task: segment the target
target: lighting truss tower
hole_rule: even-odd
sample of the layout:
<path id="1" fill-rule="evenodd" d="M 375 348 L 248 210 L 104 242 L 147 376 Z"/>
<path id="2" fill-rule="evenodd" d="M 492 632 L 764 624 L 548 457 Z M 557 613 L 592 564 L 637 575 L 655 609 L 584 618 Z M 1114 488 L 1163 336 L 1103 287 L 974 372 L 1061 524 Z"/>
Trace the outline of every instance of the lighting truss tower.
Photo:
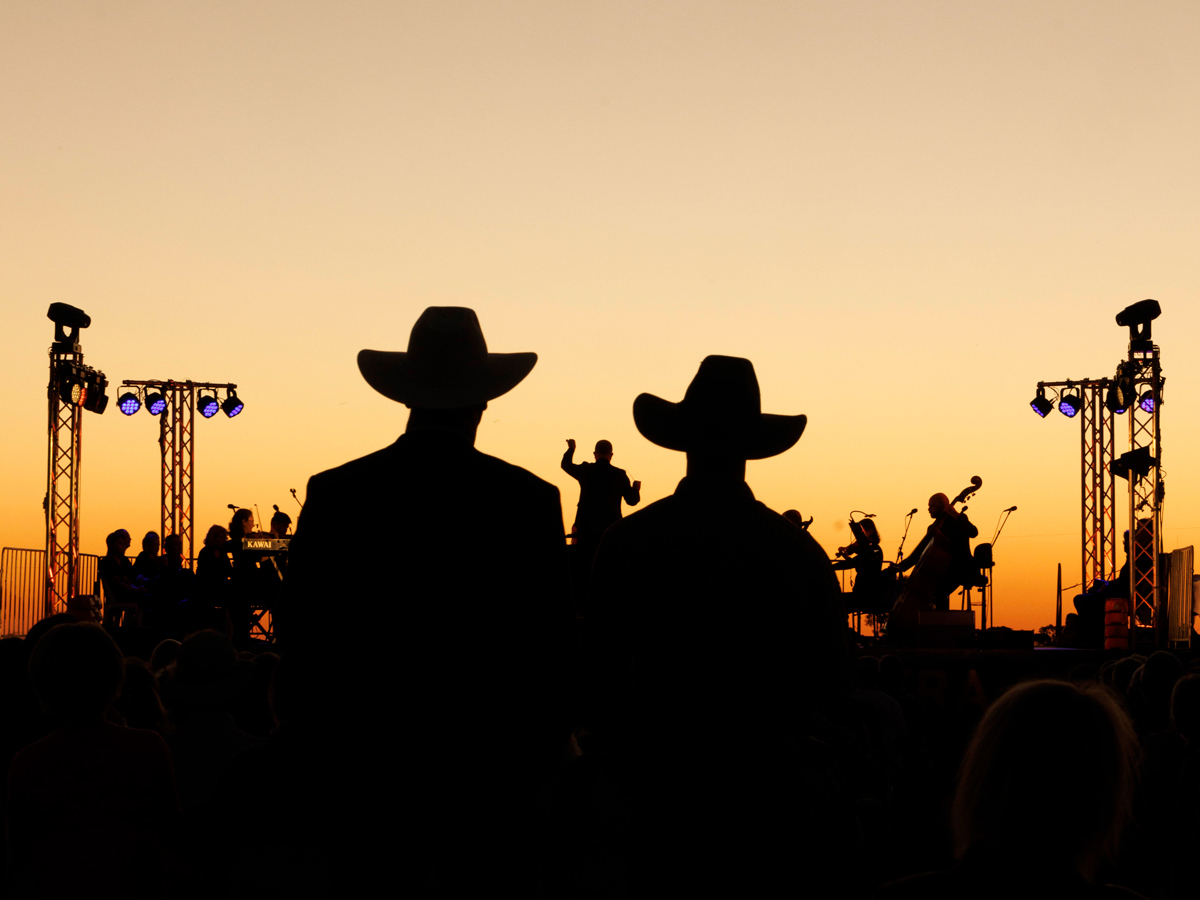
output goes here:
<path id="1" fill-rule="evenodd" d="M 1135 401 L 1129 409 L 1129 433 L 1131 454 L 1143 448 L 1149 452 L 1149 467 L 1145 476 L 1131 470 L 1128 474 L 1130 553 L 1130 588 L 1131 610 L 1158 627 L 1161 602 L 1166 599 L 1160 592 L 1162 577 L 1159 562 L 1162 549 L 1162 505 L 1164 486 L 1161 475 L 1161 443 L 1160 418 L 1163 384 L 1158 347 L 1147 339 L 1131 340 L 1127 363 L 1134 389 Z M 1149 332 L 1148 322 L 1144 331 Z"/>
<path id="2" fill-rule="evenodd" d="M 81 472 L 82 410 L 79 405 L 61 401 L 60 382 L 82 362 L 82 352 L 60 351 L 57 344 L 50 350 L 48 479 L 45 503 L 46 523 L 44 616 L 66 611 L 67 600 L 78 593 L 79 515 L 80 481 Z"/>
<path id="3" fill-rule="evenodd" d="M 194 560 L 194 531 L 193 522 L 195 467 L 195 440 L 194 427 L 197 392 L 223 390 L 236 397 L 236 385 L 167 380 L 124 380 L 122 386 L 139 388 L 146 395 L 160 393 L 165 404 L 159 414 L 159 438 L 161 458 L 160 535 L 162 540 L 173 534 L 178 534 L 183 542 L 183 554 L 190 568 Z"/>
<path id="4" fill-rule="evenodd" d="M 1082 480 L 1082 581 L 1085 591 L 1096 579 L 1110 580 L 1118 574 L 1116 559 L 1116 478 L 1128 477 L 1130 554 L 1130 581 L 1128 588 L 1131 610 L 1152 627 L 1158 640 L 1162 614 L 1162 573 L 1160 568 L 1163 485 L 1161 474 L 1161 436 L 1160 423 L 1163 383 L 1158 348 L 1151 340 L 1151 321 L 1161 313 L 1157 301 L 1147 300 L 1129 306 L 1116 317 L 1117 324 L 1130 328 L 1129 352 L 1112 379 L 1039 382 L 1037 396 L 1031 405 L 1045 417 L 1054 406 L 1045 400 L 1045 389 L 1058 391 L 1060 412 L 1065 398 L 1077 395 L 1081 434 Z M 1116 415 L 1128 414 L 1130 452 L 1115 456 Z"/>
<path id="5" fill-rule="evenodd" d="M 1116 478 L 1110 469 L 1115 456 L 1115 415 L 1104 403 L 1112 384 L 1111 379 L 1084 379 L 1061 382 L 1038 382 L 1039 390 L 1049 388 L 1063 394 L 1072 390 L 1081 401 L 1076 417 L 1080 421 L 1081 471 L 1081 583 L 1085 590 L 1097 579 L 1108 581 L 1117 575 L 1116 550 Z"/>
<path id="6" fill-rule="evenodd" d="M 90 317 L 80 309 L 56 302 L 50 306 L 48 317 L 56 323 L 55 340 L 49 351 L 47 488 L 44 503 L 46 522 L 44 616 L 66 611 L 68 600 L 79 593 L 79 571 L 80 497 L 83 409 L 102 414 L 107 404 L 106 379 L 102 373 L 83 364 L 83 355 L 78 337 L 79 330 L 90 326 Z"/>

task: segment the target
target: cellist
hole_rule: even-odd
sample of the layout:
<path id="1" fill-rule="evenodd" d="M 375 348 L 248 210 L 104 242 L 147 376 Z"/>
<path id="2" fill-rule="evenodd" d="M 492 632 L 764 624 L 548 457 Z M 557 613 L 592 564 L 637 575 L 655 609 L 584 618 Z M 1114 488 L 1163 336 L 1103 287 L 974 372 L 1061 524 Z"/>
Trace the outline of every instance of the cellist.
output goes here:
<path id="1" fill-rule="evenodd" d="M 914 550 L 896 569 L 902 572 L 917 565 L 931 544 L 949 554 L 949 561 L 944 572 L 931 587 L 933 595 L 933 608 L 940 611 L 949 610 L 949 596 L 973 574 L 973 565 L 969 541 L 978 536 L 978 529 L 971 523 L 966 514 L 955 509 L 945 493 L 936 493 L 929 498 L 928 511 L 933 520 L 926 533 Z"/>

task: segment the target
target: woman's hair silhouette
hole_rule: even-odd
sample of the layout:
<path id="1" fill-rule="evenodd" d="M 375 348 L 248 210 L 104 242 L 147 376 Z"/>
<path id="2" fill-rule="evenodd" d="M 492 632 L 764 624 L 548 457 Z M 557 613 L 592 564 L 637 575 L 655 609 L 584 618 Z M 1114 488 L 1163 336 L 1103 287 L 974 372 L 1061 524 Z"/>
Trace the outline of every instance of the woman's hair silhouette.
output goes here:
<path id="1" fill-rule="evenodd" d="M 1041 680 L 1017 685 L 998 699 L 985 714 L 964 756 L 952 813 L 956 856 L 980 854 L 1009 866 L 1042 868 L 1071 863 L 1081 875 L 1089 876 L 1105 854 L 1112 855 L 1131 814 L 1139 744 L 1128 717 L 1110 693 L 1098 685 Z"/>

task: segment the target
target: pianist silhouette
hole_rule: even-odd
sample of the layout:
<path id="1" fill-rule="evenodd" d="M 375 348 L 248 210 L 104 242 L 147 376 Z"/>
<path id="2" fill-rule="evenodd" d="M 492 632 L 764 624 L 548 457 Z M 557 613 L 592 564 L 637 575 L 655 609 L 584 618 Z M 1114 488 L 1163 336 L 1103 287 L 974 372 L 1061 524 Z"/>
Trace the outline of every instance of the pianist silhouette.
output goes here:
<path id="1" fill-rule="evenodd" d="M 348 809 L 333 811 L 342 839 L 333 877 L 361 879 L 364 896 L 385 877 L 419 890 L 428 879 L 451 894 L 496 895 L 527 888 L 535 782 L 553 766 L 571 731 L 568 704 L 575 637 L 558 489 L 529 472 L 474 449 L 477 428 L 488 403 L 520 384 L 536 363 L 535 353 L 490 353 L 473 309 L 431 306 L 412 328 L 407 352 L 360 351 L 359 371 L 375 390 L 410 409 L 406 431 L 393 445 L 311 478 L 291 549 L 279 626 L 286 657 L 309 665 L 336 640 L 379 634 L 399 652 L 356 654 L 354 681 L 336 685 L 339 705 L 350 704 L 344 734 L 357 736 L 357 746 L 343 748 Z M 347 533 L 362 534 L 369 545 L 346 545 Z M 461 524 L 469 515 L 474 529 L 465 535 Z"/>

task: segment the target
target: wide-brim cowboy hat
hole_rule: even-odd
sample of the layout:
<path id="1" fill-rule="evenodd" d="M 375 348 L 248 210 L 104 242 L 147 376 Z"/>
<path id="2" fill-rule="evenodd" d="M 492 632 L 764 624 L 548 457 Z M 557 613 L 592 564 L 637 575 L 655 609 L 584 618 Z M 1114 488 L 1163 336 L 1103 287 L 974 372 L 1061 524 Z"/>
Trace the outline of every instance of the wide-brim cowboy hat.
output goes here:
<path id="1" fill-rule="evenodd" d="M 413 326 L 407 352 L 392 352 L 363 349 L 356 360 L 362 375 L 373 388 L 388 398 L 411 407 L 446 409 L 470 407 L 485 403 L 508 392 L 527 376 L 537 361 L 537 353 L 489 353 L 475 311 L 460 307 L 428 307 Z"/>
<path id="2" fill-rule="evenodd" d="M 797 442 L 806 428 L 806 415 L 783 416 L 762 413 L 759 385 L 751 360 L 722 356 L 709 356 L 703 360 L 682 401 L 675 403 L 644 392 L 635 399 L 633 409 L 635 424 L 642 435 L 659 446 L 682 452 L 701 452 L 750 460 L 767 458 L 784 452 Z"/>

